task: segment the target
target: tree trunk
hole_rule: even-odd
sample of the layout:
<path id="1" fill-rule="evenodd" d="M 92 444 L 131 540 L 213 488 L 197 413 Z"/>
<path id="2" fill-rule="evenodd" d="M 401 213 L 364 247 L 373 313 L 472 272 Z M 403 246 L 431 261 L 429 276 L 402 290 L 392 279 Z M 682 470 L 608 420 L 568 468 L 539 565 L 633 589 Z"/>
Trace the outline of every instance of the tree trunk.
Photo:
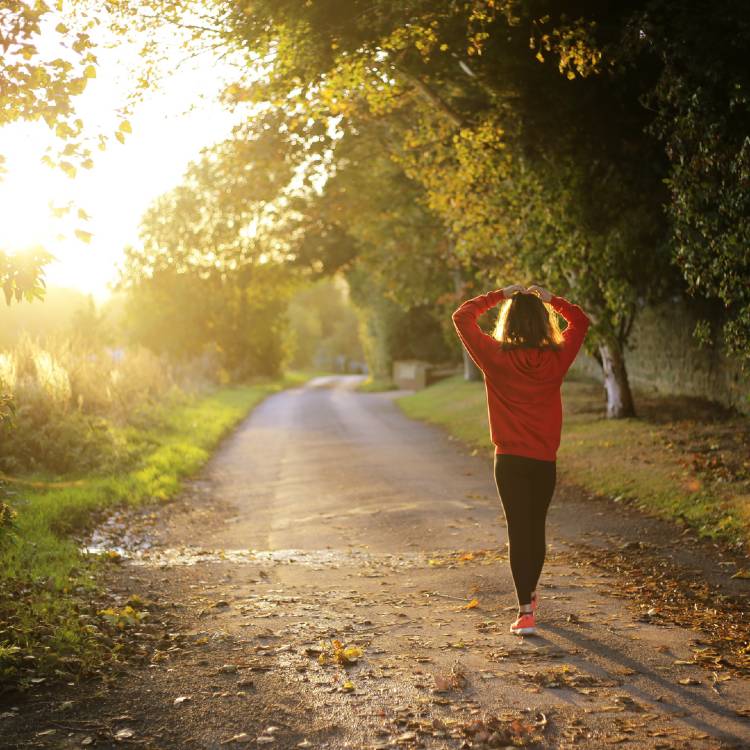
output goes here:
<path id="1" fill-rule="evenodd" d="M 607 397 L 607 418 L 619 418 L 636 416 L 625 363 L 621 346 L 616 342 L 607 342 L 599 345 L 599 352 L 604 375 L 604 386 Z"/>
<path id="2" fill-rule="evenodd" d="M 471 382 L 483 381 L 483 377 L 481 372 L 472 359 L 463 345 L 461 345 L 464 369 L 464 380 Z M 460 269 L 456 268 L 453 272 L 454 288 L 457 294 L 461 293 L 463 289 L 463 281 Z"/>
<path id="3" fill-rule="evenodd" d="M 464 347 L 462 345 L 462 350 L 464 369 L 464 379 L 471 382 L 482 381 L 483 377 L 481 372 L 469 355 Z"/>

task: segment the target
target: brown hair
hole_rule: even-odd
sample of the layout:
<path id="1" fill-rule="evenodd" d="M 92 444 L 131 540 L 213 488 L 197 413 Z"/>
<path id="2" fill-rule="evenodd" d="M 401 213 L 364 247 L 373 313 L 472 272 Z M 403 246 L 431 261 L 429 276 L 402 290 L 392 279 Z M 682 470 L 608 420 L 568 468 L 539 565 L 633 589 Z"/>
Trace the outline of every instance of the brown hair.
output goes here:
<path id="1" fill-rule="evenodd" d="M 556 315 L 552 314 L 553 310 L 534 293 L 517 292 L 502 304 L 493 336 L 500 342 L 503 349 L 522 348 L 548 348 L 558 350 L 562 348 L 563 339 L 559 327 Z"/>

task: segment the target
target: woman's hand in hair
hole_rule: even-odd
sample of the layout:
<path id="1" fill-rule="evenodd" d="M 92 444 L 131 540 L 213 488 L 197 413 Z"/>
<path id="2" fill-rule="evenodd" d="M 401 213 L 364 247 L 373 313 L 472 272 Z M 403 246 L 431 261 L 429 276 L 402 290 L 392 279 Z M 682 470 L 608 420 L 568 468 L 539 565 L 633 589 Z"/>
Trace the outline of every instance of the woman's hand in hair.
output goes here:
<path id="1" fill-rule="evenodd" d="M 551 301 L 552 295 L 549 291 L 542 287 L 538 285 L 530 285 L 526 291 L 529 293 L 537 294 L 541 298 L 543 302 L 547 303 Z"/>
<path id="2" fill-rule="evenodd" d="M 525 287 L 521 285 L 517 284 L 513 284 L 501 289 L 506 300 L 510 298 L 516 293 L 522 293 L 526 291 Z"/>

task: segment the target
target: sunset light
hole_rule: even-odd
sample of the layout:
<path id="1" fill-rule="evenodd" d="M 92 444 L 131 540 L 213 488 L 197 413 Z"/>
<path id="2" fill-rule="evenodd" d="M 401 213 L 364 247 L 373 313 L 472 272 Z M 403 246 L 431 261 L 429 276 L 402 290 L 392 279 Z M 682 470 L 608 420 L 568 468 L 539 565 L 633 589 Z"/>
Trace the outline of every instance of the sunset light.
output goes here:
<path id="1" fill-rule="evenodd" d="M 267 750 L 729 750 L 750 747 L 750 127 L 750 2 L 511 0 L 0 0 L 0 749 Z"/>
<path id="2" fill-rule="evenodd" d="M 157 196 L 178 184 L 187 164 L 198 156 L 201 149 L 227 137 L 236 118 L 219 104 L 216 98 L 231 68 L 206 52 L 192 61 L 176 48 L 172 50 L 174 70 L 165 62 L 168 84 L 148 93 L 128 118 L 132 131 L 122 144 L 111 138 L 106 151 L 95 149 L 92 169 L 79 169 L 74 179 L 40 161 L 47 149 L 56 149 L 55 135 L 42 123 L 16 123 L 0 128 L 0 153 L 6 157 L 4 178 L 0 182 L 0 248 L 12 253 L 39 244 L 58 259 L 47 267 L 47 283 L 76 288 L 102 299 L 107 297 L 125 246 L 138 242 L 138 227 L 144 211 Z M 116 130 L 139 64 L 137 48 L 124 42 L 100 52 L 97 74 L 79 98 L 78 111 L 92 137 Z M 87 218 L 79 218 L 79 209 Z"/>

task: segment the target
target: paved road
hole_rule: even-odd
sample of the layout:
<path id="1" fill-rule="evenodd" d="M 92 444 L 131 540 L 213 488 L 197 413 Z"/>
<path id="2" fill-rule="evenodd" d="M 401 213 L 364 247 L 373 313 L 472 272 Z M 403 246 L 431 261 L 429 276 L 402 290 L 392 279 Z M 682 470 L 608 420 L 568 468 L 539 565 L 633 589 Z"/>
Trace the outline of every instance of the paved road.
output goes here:
<path id="1" fill-rule="evenodd" d="M 145 747 L 214 748 L 267 744 L 272 747 L 502 747 L 537 742 L 537 747 L 750 748 L 750 722 L 740 714 L 750 706 L 750 683 L 735 672 L 707 669 L 694 660 L 702 635 L 657 618 L 645 623 L 618 590 L 626 583 L 578 558 L 574 542 L 604 526 L 607 512 L 557 491 L 551 510 L 548 563 L 542 578 L 539 637 L 520 639 L 507 633 L 515 602 L 506 558 L 504 521 L 491 479 L 491 455 L 473 457 L 435 428 L 405 419 L 393 402 L 394 394 L 356 393 L 357 378 L 318 378 L 306 387 L 272 395 L 226 440 L 207 467 L 151 532 L 153 547 L 138 553 L 112 578 L 113 596 L 121 604 L 132 594 L 159 603 L 165 633 L 132 669 L 85 710 L 93 717 L 108 717 L 96 745 L 105 747 L 122 719 L 135 735 L 111 746 L 136 742 Z"/>

